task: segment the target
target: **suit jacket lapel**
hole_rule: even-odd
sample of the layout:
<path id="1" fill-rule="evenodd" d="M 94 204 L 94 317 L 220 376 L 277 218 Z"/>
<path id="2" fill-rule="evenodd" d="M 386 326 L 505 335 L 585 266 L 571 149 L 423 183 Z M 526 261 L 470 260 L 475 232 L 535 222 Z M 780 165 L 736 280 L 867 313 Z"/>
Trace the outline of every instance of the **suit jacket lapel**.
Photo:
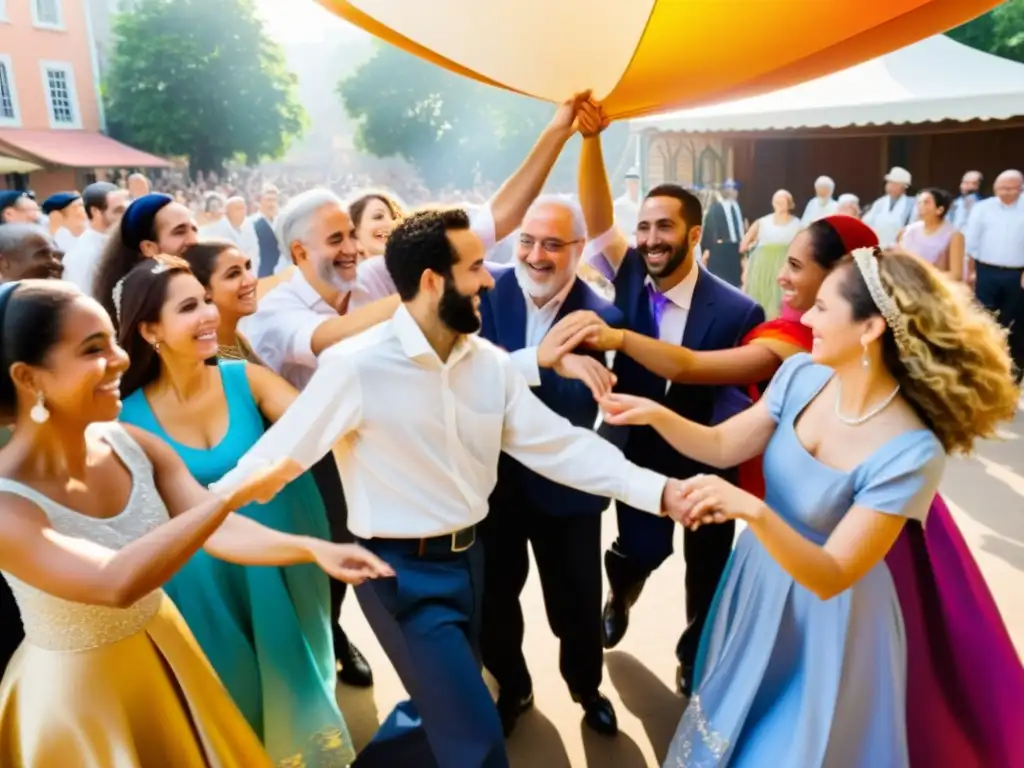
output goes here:
<path id="1" fill-rule="evenodd" d="M 563 303 L 556 314 L 553 324 L 558 322 L 567 315 L 575 311 L 588 308 L 587 294 L 589 290 L 583 281 L 577 277 L 574 282 Z"/>
<path id="2" fill-rule="evenodd" d="M 488 293 L 488 297 L 492 303 L 493 315 L 499 346 L 510 352 L 517 351 L 525 347 L 526 337 L 526 313 L 525 298 L 516 278 L 513 270 L 508 270 L 497 282 L 494 289 Z"/>
<path id="3" fill-rule="evenodd" d="M 681 343 L 689 349 L 700 349 L 703 342 L 715 319 L 714 309 L 715 287 L 713 280 L 695 264 L 694 268 L 699 270 Z"/>

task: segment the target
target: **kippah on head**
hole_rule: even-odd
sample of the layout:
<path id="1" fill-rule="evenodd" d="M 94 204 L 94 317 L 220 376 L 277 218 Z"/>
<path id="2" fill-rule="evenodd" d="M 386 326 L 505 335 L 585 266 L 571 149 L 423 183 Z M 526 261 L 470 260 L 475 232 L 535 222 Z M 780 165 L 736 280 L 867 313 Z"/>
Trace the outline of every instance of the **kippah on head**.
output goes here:
<path id="1" fill-rule="evenodd" d="M 6 190 L 4 191 L 0 191 L 0 213 L 8 208 L 13 207 L 23 197 L 28 195 L 24 191 L 12 190 Z"/>
<path id="2" fill-rule="evenodd" d="M 869 248 L 878 247 L 879 241 L 874 231 L 860 220 L 852 216 L 838 214 L 825 217 L 821 220 L 827 224 L 836 232 L 843 244 L 848 254 L 859 248 Z"/>
<path id="3" fill-rule="evenodd" d="M 50 196 L 41 204 L 41 211 L 47 215 L 55 211 L 61 211 L 65 209 L 78 199 L 80 199 L 80 195 L 76 192 L 61 192 Z"/>
<path id="4" fill-rule="evenodd" d="M 128 249 L 139 250 L 143 241 L 151 238 L 153 232 L 155 219 L 160 210 L 173 201 L 171 196 L 159 193 L 150 193 L 132 201 L 126 210 L 121 221 L 121 240 Z"/>

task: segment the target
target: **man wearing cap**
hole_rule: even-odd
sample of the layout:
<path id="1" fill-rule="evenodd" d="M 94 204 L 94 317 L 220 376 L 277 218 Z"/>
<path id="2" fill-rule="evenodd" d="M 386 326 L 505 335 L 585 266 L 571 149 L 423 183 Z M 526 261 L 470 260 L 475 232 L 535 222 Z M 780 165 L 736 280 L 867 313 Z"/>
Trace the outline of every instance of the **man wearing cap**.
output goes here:
<path id="1" fill-rule="evenodd" d="M 43 202 L 41 209 L 48 219 L 49 231 L 57 246 L 65 253 L 71 250 L 80 236 L 84 233 L 88 223 L 82 198 L 77 192 L 62 192 L 50 196 Z"/>
<path id="2" fill-rule="evenodd" d="M 821 176 L 816 179 L 814 186 L 816 196 L 808 202 L 801 220 L 805 228 L 815 221 L 830 215 L 837 213 L 838 203 L 833 197 L 835 189 L 835 183 L 829 176 Z"/>
<path id="3" fill-rule="evenodd" d="M 18 223 L 39 224 L 40 210 L 37 203 L 30 193 L 16 190 L 0 191 L 0 223 L 5 224 Z"/>
<path id="4" fill-rule="evenodd" d="M 906 194 L 913 180 L 910 172 L 900 167 L 893 167 L 885 178 L 885 194 L 876 201 L 862 220 L 875 231 L 881 247 L 886 248 L 896 244 L 900 232 L 910 221 L 915 208 L 914 199 Z"/>
<path id="5" fill-rule="evenodd" d="M 86 187 L 82 194 L 83 203 L 88 221 L 88 227 L 77 240 L 74 246 L 64 257 L 65 279 L 72 282 L 87 295 L 91 295 L 93 279 L 101 252 L 107 241 L 109 229 L 121 220 L 127 203 L 128 193 L 109 182 L 97 182 Z"/>
<path id="6" fill-rule="evenodd" d="M 640 176 L 637 168 L 632 168 L 625 174 L 625 181 L 626 189 L 625 193 L 613 202 L 614 216 L 615 225 L 623 232 L 628 234 L 635 242 L 635 234 L 639 217 L 640 201 L 639 197 L 640 185 Z"/>
<path id="7" fill-rule="evenodd" d="M 713 203 L 707 211 L 700 245 L 706 256 L 709 271 L 734 286 L 739 287 L 741 283 L 742 270 L 739 246 L 747 227 L 738 200 L 738 183 L 732 179 L 727 179 L 722 186 L 722 199 Z"/>

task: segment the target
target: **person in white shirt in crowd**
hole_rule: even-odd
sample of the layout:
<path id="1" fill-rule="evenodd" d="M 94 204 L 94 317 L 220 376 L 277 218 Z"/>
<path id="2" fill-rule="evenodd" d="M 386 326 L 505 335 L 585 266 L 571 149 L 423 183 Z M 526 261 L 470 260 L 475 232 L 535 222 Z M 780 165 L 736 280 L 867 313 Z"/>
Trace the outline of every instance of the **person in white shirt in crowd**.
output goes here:
<path id="1" fill-rule="evenodd" d="M 981 200 L 980 192 L 983 176 L 980 171 L 968 171 L 962 178 L 959 189 L 961 194 L 951 203 L 948 219 L 958 230 L 963 231 L 966 227 L 972 210 L 975 204 Z"/>
<path id="2" fill-rule="evenodd" d="M 84 232 L 88 224 L 88 220 L 81 195 L 77 192 L 63 192 L 52 195 L 44 201 L 41 207 L 42 213 L 46 215 L 50 234 L 59 249 L 66 253 L 72 249 L 78 239 Z"/>
<path id="3" fill-rule="evenodd" d="M 140 173 L 131 173 L 127 179 L 127 188 L 130 200 L 136 200 L 150 193 L 150 184 L 148 178 Z"/>
<path id="4" fill-rule="evenodd" d="M 0 192 L 0 224 L 10 224 L 15 223 L 40 224 L 40 207 L 30 192 L 19 190 L 5 190 Z"/>
<path id="5" fill-rule="evenodd" d="M 859 219 L 861 214 L 860 200 L 857 196 L 851 193 L 845 193 L 840 195 L 837 201 L 837 206 L 836 213 L 853 217 Z"/>
<path id="6" fill-rule="evenodd" d="M 808 201 L 801 220 L 804 227 L 820 219 L 838 212 L 838 202 L 834 199 L 835 183 L 830 177 L 824 175 L 817 178 L 814 184 L 815 197 Z"/>
<path id="7" fill-rule="evenodd" d="M 226 199 L 224 195 L 218 192 L 209 192 L 205 197 L 203 206 L 203 210 L 197 218 L 197 225 L 199 228 L 199 236 L 202 240 L 206 232 L 213 226 L 220 224 L 225 219 L 225 213 Z"/>
<path id="8" fill-rule="evenodd" d="M 1018 381 L 1022 380 L 1024 369 L 1024 203 L 1021 198 L 1024 175 L 1018 170 L 1006 170 L 997 177 L 994 186 L 995 196 L 978 202 L 971 213 L 966 230 L 966 249 L 971 261 L 970 268 L 978 300 L 996 315 L 1000 323 L 1009 330 L 1010 351 L 1017 370 Z"/>
<path id="9" fill-rule="evenodd" d="M 897 244 L 899 233 L 910 221 L 915 208 L 915 199 L 906 194 L 913 180 L 910 172 L 900 167 L 893 167 L 885 178 L 885 194 L 875 201 L 863 220 L 877 234 L 881 248 L 891 247 Z"/>
<path id="10" fill-rule="evenodd" d="M 128 202 L 129 192 L 121 189 L 109 182 L 96 182 L 86 187 L 83 191 L 82 199 L 88 220 L 88 227 L 77 240 L 73 248 L 65 254 L 64 261 L 65 272 L 64 279 L 71 281 L 86 295 L 92 295 L 93 284 L 101 254 L 107 243 L 110 229 L 119 223 L 124 214 Z"/>
<path id="11" fill-rule="evenodd" d="M 278 267 L 281 260 L 282 254 L 275 231 L 275 226 L 279 208 L 279 198 L 280 194 L 278 188 L 272 184 L 265 184 L 258 199 L 258 211 L 250 219 L 256 235 L 259 249 L 259 256 L 256 262 L 258 278 L 270 277 Z"/>
<path id="12" fill-rule="evenodd" d="M 613 205 L 615 225 L 632 239 L 630 244 L 635 244 L 635 234 L 639 218 L 640 202 L 640 174 L 636 168 L 630 168 L 625 175 L 625 193 L 614 200 Z"/>
<path id="13" fill-rule="evenodd" d="M 677 482 L 627 462 L 620 451 L 585 428 L 574 427 L 541 403 L 510 356 L 479 336 L 481 294 L 495 284 L 484 262 L 486 249 L 464 210 L 417 212 L 400 223 L 389 237 L 384 259 L 403 302 L 391 320 L 322 354 L 316 373 L 294 404 L 216 487 L 230 488 L 278 456 L 289 456 L 307 468 L 346 438 L 347 449 L 338 457 L 351 506 L 349 528 L 372 552 L 385 554 L 397 577 L 378 589 L 357 588 L 360 605 L 411 697 L 390 714 L 355 765 L 438 766 L 442 768 L 507 768 L 509 763 L 498 713 L 481 675 L 478 647 L 479 613 L 484 553 L 476 541 L 476 526 L 484 519 L 496 480 L 499 456 L 503 451 L 549 479 L 596 494 L 623 500 L 654 515 L 678 515 Z"/>
<path id="14" fill-rule="evenodd" d="M 232 243 L 246 256 L 252 261 L 252 269 L 257 274 L 259 270 L 259 247 L 252 222 L 247 219 L 247 211 L 245 199 L 239 196 L 228 198 L 224 206 L 224 216 L 217 221 L 200 230 L 199 235 L 200 241 L 227 241 Z"/>

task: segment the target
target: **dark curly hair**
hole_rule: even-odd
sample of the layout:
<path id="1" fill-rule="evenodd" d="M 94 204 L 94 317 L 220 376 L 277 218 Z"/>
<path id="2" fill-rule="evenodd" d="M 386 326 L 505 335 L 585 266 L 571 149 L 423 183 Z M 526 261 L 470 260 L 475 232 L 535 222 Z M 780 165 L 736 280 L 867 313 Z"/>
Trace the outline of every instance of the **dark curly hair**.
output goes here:
<path id="1" fill-rule="evenodd" d="M 400 222 L 392 232 L 387 242 L 384 257 L 386 266 L 396 286 L 398 294 L 403 302 L 412 300 L 417 296 L 423 272 L 429 270 L 447 278 L 451 278 L 453 265 L 459 258 L 447 235 L 447 231 L 471 229 L 468 213 L 463 209 L 424 210 L 413 214 Z"/>

